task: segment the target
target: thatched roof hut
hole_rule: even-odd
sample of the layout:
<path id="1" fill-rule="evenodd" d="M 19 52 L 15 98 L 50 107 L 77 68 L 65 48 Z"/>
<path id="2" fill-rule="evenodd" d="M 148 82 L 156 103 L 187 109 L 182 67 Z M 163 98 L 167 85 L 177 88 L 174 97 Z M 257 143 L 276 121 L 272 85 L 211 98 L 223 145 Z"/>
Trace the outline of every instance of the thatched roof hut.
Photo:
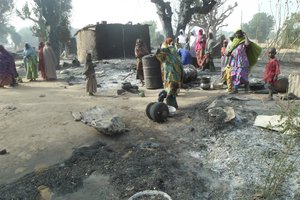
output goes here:
<path id="1" fill-rule="evenodd" d="M 149 26 L 139 24 L 135 25 L 129 24 L 108 24 L 104 23 L 100 24 L 99 23 L 95 25 L 90 25 L 85 27 L 81 29 L 75 34 L 77 43 L 77 52 L 78 60 L 82 63 L 84 62 L 86 53 L 90 51 L 93 55 L 93 58 L 99 60 L 103 59 L 124 58 L 134 58 L 134 48 L 136 39 L 139 38 L 143 39 L 150 51 L 150 43 Z"/>

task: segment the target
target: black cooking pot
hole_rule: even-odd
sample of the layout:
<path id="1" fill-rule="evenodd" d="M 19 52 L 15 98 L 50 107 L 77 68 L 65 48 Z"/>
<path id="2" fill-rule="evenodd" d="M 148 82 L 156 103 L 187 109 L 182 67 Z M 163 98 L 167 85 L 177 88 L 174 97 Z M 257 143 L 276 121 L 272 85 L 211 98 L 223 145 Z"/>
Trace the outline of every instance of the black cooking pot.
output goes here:
<path id="1" fill-rule="evenodd" d="M 200 86 L 203 90 L 209 90 L 211 86 L 210 83 L 201 83 Z"/>
<path id="2" fill-rule="evenodd" d="M 210 83 L 210 77 L 201 77 L 200 82 L 201 83 L 206 84 Z"/>

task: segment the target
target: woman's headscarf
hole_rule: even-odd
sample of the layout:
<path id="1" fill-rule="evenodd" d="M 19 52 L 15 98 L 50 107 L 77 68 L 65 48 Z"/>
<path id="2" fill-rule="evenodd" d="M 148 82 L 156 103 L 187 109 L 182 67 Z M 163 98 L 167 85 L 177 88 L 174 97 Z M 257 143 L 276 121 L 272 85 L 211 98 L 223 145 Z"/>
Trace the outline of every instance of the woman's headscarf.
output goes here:
<path id="1" fill-rule="evenodd" d="M 260 46 L 259 46 L 255 43 L 251 41 L 250 40 L 250 44 L 246 52 L 247 53 L 247 57 L 249 62 L 249 71 L 251 71 L 252 67 L 256 64 L 259 56 L 262 50 Z M 240 34 L 244 32 L 240 29 L 238 29 L 235 33 L 234 38 L 231 44 L 230 45 L 230 49 L 229 47 L 228 52 L 231 53 L 236 47 L 245 42 L 245 38 L 244 36 L 240 37 L 237 37 L 237 34 Z"/>
<path id="2" fill-rule="evenodd" d="M 169 46 L 173 45 L 173 39 L 169 37 L 167 38 L 166 38 L 162 44 L 161 48 L 167 48 Z"/>
<path id="3" fill-rule="evenodd" d="M 228 52 L 232 52 L 237 46 L 245 42 L 245 38 L 244 36 L 240 37 L 237 37 L 236 35 L 241 32 L 242 33 L 244 32 L 240 29 L 239 29 L 235 32 L 234 37 L 234 38 L 230 45 L 230 49 L 229 47 Z"/>
<path id="4" fill-rule="evenodd" d="M 186 37 L 185 33 L 183 29 L 180 29 L 178 38 L 178 42 L 182 44 L 186 43 Z"/>
<path id="5" fill-rule="evenodd" d="M 149 51 L 147 47 L 143 41 L 143 40 L 138 38 L 136 41 L 134 52 L 135 52 L 135 56 L 138 58 L 140 58 L 144 56 L 149 54 Z"/>

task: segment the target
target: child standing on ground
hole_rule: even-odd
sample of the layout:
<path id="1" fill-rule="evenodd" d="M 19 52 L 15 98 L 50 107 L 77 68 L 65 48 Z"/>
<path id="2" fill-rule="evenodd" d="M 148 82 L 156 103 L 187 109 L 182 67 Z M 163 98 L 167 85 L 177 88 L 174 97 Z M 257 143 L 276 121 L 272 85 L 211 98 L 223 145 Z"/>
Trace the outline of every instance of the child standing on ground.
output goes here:
<path id="1" fill-rule="evenodd" d="M 277 80 L 280 73 L 280 66 L 279 62 L 276 58 L 275 56 L 276 54 L 277 53 L 275 48 L 272 48 L 268 50 L 268 52 L 269 60 L 265 67 L 264 76 L 263 74 L 263 79 L 266 84 L 266 88 L 267 87 L 269 91 L 268 100 L 273 100 L 273 94 L 274 84 Z"/>
<path id="2" fill-rule="evenodd" d="M 83 73 L 86 77 L 87 82 L 86 83 L 86 91 L 90 96 L 94 96 L 94 92 L 95 94 L 97 91 L 97 83 L 95 73 L 95 64 L 93 64 L 92 59 L 91 53 L 87 53 L 85 66 L 84 67 Z"/>

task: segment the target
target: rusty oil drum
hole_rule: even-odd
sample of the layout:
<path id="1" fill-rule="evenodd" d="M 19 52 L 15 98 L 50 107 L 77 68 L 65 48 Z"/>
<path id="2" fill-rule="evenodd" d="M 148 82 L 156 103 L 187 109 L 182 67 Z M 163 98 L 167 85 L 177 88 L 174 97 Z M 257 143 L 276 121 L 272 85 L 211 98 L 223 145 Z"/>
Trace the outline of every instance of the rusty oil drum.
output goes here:
<path id="1" fill-rule="evenodd" d="M 151 54 L 150 54 L 143 57 L 142 60 L 144 75 L 145 87 L 148 89 L 158 89 L 163 87 L 163 84 L 161 75 L 161 71 L 160 62 L 156 57 L 155 55 Z"/>

